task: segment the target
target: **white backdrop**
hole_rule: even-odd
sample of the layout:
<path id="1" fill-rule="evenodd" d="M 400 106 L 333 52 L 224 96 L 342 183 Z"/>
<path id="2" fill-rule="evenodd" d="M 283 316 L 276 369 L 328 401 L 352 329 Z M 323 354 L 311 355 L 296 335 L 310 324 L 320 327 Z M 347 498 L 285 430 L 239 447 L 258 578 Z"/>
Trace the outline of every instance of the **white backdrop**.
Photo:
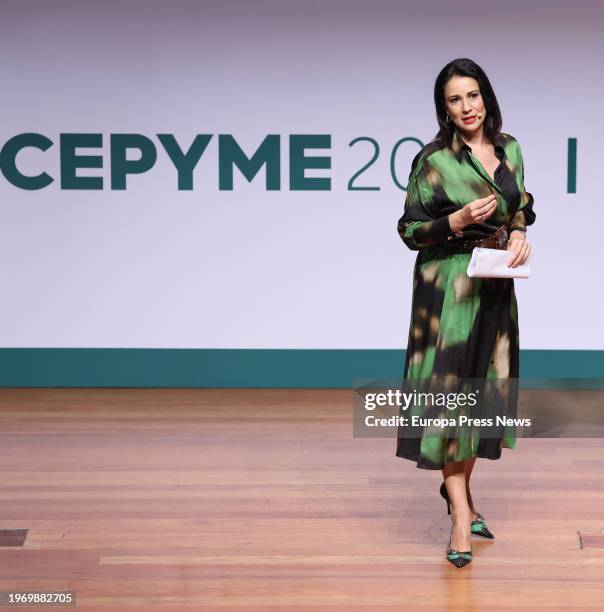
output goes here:
<path id="1" fill-rule="evenodd" d="M 526 189 L 534 195 L 537 221 L 528 231 L 533 247 L 533 277 L 516 281 L 523 349 L 604 349 L 604 327 L 600 323 L 602 249 L 600 175 L 602 130 L 604 7 L 601 2 L 467 2 L 462 5 L 444 2 L 260 2 L 3 2 L 0 6 L 0 51 L 3 58 L 0 145 L 19 133 L 38 132 L 56 143 L 45 152 L 26 150 L 16 160 L 23 174 L 47 171 L 56 181 L 40 191 L 21 191 L 0 175 L 0 254 L 1 260 L 0 345 L 4 347 L 405 348 L 408 331 L 414 257 L 395 232 L 405 195 L 391 180 L 389 156 L 395 141 L 409 135 L 428 142 L 436 132 L 432 85 L 440 69 L 455 57 L 471 57 L 485 69 L 494 86 L 504 117 L 503 130 L 517 137 L 524 153 Z M 281 191 L 266 191 L 264 169 L 249 184 L 236 168 L 233 192 L 218 190 L 217 140 L 220 133 L 231 134 L 250 156 L 269 133 L 281 135 Z M 77 174 L 106 177 L 103 191 L 60 190 L 59 133 L 103 133 L 103 148 L 80 153 L 103 155 L 103 170 L 79 170 Z M 331 191 L 289 191 L 287 143 L 290 134 L 332 134 L 331 151 L 310 150 L 306 154 L 331 155 L 331 170 L 307 170 L 307 176 L 331 176 Z M 127 191 L 111 191 L 109 181 L 109 134 L 138 133 L 152 138 L 158 150 L 158 161 L 148 173 L 128 177 Z M 157 139 L 157 133 L 172 133 L 186 150 L 197 133 L 215 134 L 194 172 L 194 191 L 177 191 L 175 169 Z M 374 154 L 367 142 L 349 148 L 349 142 L 360 135 L 377 139 L 381 157 L 356 183 L 381 186 L 380 191 L 347 191 L 348 180 Z M 578 138 L 577 194 L 566 194 L 567 138 Z M 404 184 L 417 146 L 408 143 L 400 150 L 395 167 Z"/>

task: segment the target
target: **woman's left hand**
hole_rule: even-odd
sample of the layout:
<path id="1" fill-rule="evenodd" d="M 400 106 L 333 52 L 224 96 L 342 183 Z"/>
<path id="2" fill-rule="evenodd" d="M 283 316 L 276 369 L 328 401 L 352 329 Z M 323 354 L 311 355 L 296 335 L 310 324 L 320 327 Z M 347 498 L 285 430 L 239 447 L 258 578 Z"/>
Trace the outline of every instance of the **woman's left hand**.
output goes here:
<path id="1" fill-rule="evenodd" d="M 510 233 L 507 250 L 511 252 L 511 256 L 508 262 L 508 267 L 516 267 L 524 263 L 527 259 L 531 250 L 531 246 L 526 239 L 524 232 L 515 230 Z"/>

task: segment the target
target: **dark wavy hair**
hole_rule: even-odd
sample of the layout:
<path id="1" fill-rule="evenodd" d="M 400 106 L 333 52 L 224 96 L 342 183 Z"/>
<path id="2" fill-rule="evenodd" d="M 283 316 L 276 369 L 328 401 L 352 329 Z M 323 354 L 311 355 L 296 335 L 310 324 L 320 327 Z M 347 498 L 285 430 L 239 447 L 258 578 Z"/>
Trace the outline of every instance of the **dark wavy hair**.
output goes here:
<path id="1" fill-rule="evenodd" d="M 483 127 L 484 133 L 491 142 L 495 142 L 495 138 L 500 132 L 502 125 L 502 120 L 499 105 L 489 79 L 483 69 L 472 60 L 468 58 L 457 58 L 446 65 L 440 72 L 436 79 L 434 89 L 434 99 L 437 119 L 440 129 L 434 138 L 444 143 L 447 147 L 451 147 L 454 133 L 454 123 L 446 121 L 446 109 L 444 91 L 446 83 L 454 76 L 464 76 L 474 78 L 478 83 L 480 91 L 486 110 L 486 117 Z"/>

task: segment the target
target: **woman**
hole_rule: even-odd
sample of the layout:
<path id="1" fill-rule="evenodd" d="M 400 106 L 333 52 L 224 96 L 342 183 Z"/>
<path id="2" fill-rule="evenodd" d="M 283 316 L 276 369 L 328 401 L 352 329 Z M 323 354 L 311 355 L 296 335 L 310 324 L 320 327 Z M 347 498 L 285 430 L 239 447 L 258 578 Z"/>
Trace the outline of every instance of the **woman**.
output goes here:
<path id="1" fill-rule="evenodd" d="M 517 379 L 519 375 L 519 348 L 517 307 L 513 278 L 477 278 L 468 276 L 466 271 L 474 246 L 508 249 L 510 266 L 515 267 L 527 261 L 531 248 L 526 238 L 526 228 L 535 221 L 532 194 L 525 192 L 523 160 L 520 147 L 515 138 L 501 131 L 501 113 L 491 85 L 484 71 L 470 59 L 462 58 L 448 63 L 436 78 L 434 97 L 440 131 L 413 159 L 403 215 L 398 222 L 398 231 L 405 244 L 418 253 L 414 269 L 413 302 L 405 367 L 405 379 L 443 379 L 460 381 L 467 379 Z M 396 455 L 416 462 L 419 468 L 442 470 L 444 481 L 440 489 L 453 520 L 447 559 L 459 568 L 471 562 L 471 533 L 493 539 L 482 515 L 476 509 L 469 487 L 470 477 L 477 457 L 499 459 L 502 447 L 515 447 L 515 437 L 505 430 L 499 438 L 491 436 L 431 436 L 423 429 L 421 435 L 398 437 Z"/>

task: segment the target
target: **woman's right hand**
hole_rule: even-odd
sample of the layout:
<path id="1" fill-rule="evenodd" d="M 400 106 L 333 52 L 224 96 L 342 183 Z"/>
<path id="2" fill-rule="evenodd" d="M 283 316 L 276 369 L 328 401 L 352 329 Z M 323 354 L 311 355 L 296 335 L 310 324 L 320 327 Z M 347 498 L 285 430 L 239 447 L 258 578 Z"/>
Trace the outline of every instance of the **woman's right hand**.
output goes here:
<path id="1" fill-rule="evenodd" d="M 497 200 L 495 195 L 492 194 L 484 198 L 477 199 L 465 205 L 460 209 L 449 215 L 449 223 L 451 230 L 457 234 L 466 226 L 475 223 L 480 223 L 493 214 L 497 208 Z"/>
<path id="2" fill-rule="evenodd" d="M 477 199 L 465 205 L 461 210 L 461 218 L 464 225 L 468 225 L 483 222 L 494 213 L 497 208 L 497 200 L 495 195 L 492 194 L 484 198 Z"/>

